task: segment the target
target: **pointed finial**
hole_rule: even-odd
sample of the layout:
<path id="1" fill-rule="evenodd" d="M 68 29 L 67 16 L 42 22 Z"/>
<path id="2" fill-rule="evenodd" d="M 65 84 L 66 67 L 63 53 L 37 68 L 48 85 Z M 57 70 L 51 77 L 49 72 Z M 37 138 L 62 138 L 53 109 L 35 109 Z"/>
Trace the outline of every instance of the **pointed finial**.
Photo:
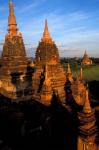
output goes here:
<path id="1" fill-rule="evenodd" d="M 48 23 L 46 18 L 45 23 L 45 27 L 42 40 L 51 40 L 50 34 L 48 28 Z"/>
<path id="2" fill-rule="evenodd" d="M 71 68 L 69 63 L 68 62 L 67 74 L 72 74 Z"/>
<path id="3" fill-rule="evenodd" d="M 14 13 L 14 6 L 12 0 L 9 0 L 9 9 L 10 13 Z"/>
<path id="4" fill-rule="evenodd" d="M 12 4 L 12 0 L 9 0 L 9 4 Z"/>
<path id="5" fill-rule="evenodd" d="M 87 54 L 87 50 L 85 50 L 84 56 L 89 56 Z"/>
<path id="6" fill-rule="evenodd" d="M 12 0 L 9 0 L 9 4 L 12 3 Z"/>
<path id="7" fill-rule="evenodd" d="M 83 70 L 81 66 L 80 71 L 80 73 L 79 77 L 82 81 L 83 77 Z"/>
<path id="8" fill-rule="evenodd" d="M 67 74 L 67 81 L 68 79 L 71 83 L 73 80 L 71 68 L 69 63 L 68 62 Z"/>
<path id="9" fill-rule="evenodd" d="M 85 113 L 91 113 L 92 112 L 89 99 L 88 90 L 86 89 L 85 97 L 85 101 L 83 109 L 84 114 Z"/>
<path id="10" fill-rule="evenodd" d="M 9 0 L 9 12 L 8 25 L 8 31 L 10 36 L 13 36 L 17 34 L 17 29 L 18 31 L 17 27 L 16 18 L 14 14 L 14 8 L 12 0 Z"/>

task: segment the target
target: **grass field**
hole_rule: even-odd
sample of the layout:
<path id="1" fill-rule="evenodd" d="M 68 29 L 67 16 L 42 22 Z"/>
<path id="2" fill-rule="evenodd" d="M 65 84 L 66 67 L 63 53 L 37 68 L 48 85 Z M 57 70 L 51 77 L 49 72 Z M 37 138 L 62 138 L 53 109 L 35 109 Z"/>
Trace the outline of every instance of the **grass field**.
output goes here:
<path id="1" fill-rule="evenodd" d="M 88 81 L 93 81 L 94 80 L 99 81 L 99 65 L 94 65 L 88 66 L 84 65 L 82 66 L 83 70 L 83 75 L 85 80 Z M 79 65 L 76 63 L 72 63 L 71 65 L 70 63 L 72 70 L 73 76 L 76 77 L 78 76 L 80 69 L 81 65 Z M 67 71 L 67 63 L 63 63 L 63 65 Z"/>

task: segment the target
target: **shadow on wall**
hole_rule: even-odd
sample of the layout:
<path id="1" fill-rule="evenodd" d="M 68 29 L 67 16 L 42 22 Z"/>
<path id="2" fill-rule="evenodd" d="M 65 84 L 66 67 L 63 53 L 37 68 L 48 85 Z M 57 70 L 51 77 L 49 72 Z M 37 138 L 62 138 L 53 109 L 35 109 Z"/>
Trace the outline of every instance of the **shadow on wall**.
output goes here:
<path id="1" fill-rule="evenodd" d="M 32 96 L 32 74 L 34 73 L 34 69 L 30 66 L 30 62 L 29 61 L 27 68 L 27 70 L 25 74 L 17 72 L 11 74 L 12 79 L 12 83 L 15 85 L 16 89 L 16 93 L 17 101 L 31 100 Z"/>
<path id="2" fill-rule="evenodd" d="M 81 106 L 77 104 L 75 98 L 74 100 L 73 93 L 71 87 L 72 84 L 71 83 L 68 79 L 67 81 L 64 88 L 65 89 L 66 97 L 66 104 L 70 106 L 72 110 L 72 111 L 77 112 L 82 110 L 82 106 Z"/>

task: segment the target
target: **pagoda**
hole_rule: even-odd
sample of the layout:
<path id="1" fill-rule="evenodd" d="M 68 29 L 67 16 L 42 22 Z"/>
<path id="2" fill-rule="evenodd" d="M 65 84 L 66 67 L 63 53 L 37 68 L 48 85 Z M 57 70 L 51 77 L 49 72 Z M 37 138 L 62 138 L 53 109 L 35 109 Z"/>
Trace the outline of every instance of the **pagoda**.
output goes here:
<path id="1" fill-rule="evenodd" d="M 8 32 L 5 37 L 5 42 L 3 48 L 2 56 L 1 60 L 2 58 L 1 66 L 2 64 L 3 73 L 4 75 L 4 71 L 6 74 L 9 69 L 12 72 L 10 73 L 17 71 L 15 72 L 19 71 L 23 71 L 24 70 L 24 66 L 25 66 L 27 62 L 26 53 L 23 41 L 22 34 L 19 32 L 18 31 L 17 25 L 16 18 L 14 14 L 14 7 L 12 1 L 10 0 L 9 3 L 9 9 L 8 26 Z"/>
<path id="2" fill-rule="evenodd" d="M 64 88 L 66 80 L 66 75 L 64 70 L 60 62 L 59 56 L 58 49 L 56 45 L 52 39 L 49 32 L 48 28 L 48 24 L 46 19 L 45 21 L 45 27 L 42 39 L 40 41 L 36 51 L 35 62 L 35 73 L 34 73 L 32 78 L 33 82 L 32 86 L 33 88 L 33 98 L 40 102 L 45 104 L 48 105 L 51 103 L 53 92 L 58 94 L 59 97 L 61 102 L 65 102 L 65 92 Z"/>
<path id="3" fill-rule="evenodd" d="M 81 64 L 86 65 L 91 65 L 92 63 L 92 61 L 89 57 L 86 51 L 86 49 L 81 63 Z"/>
<path id="4" fill-rule="evenodd" d="M 0 78 L 1 83 L 0 88 L 0 93 L 9 98 L 14 99 L 18 98 L 17 95 L 22 89 L 20 89 L 26 86 L 25 84 L 23 87 L 22 83 L 23 81 L 21 79 L 23 74 L 25 75 L 27 72 L 27 67 L 28 61 L 26 57 L 26 53 L 24 44 L 22 36 L 23 35 L 19 32 L 18 31 L 17 24 L 15 15 L 14 14 L 14 7 L 12 1 L 13 0 L 10 0 L 9 3 L 9 9 L 8 26 L 8 31 L 5 37 L 5 41 L 4 43 L 3 50 L 1 58 Z M 21 82 L 21 86 L 20 84 Z"/>
<path id="5" fill-rule="evenodd" d="M 89 98 L 88 91 L 86 88 L 86 93 L 84 103 L 83 108 L 81 112 L 78 112 L 79 124 L 79 130 L 78 145 L 78 150 L 98 150 L 99 148 L 99 146 L 96 144 L 95 140 L 96 140 L 97 133 L 96 120 L 95 115 L 95 111 L 91 108 Z"/>

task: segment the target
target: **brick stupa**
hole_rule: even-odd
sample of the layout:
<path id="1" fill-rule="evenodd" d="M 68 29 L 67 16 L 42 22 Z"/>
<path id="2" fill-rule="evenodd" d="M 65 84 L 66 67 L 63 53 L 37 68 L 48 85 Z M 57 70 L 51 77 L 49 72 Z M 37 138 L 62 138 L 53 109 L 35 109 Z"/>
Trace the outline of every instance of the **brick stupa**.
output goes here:
<path id="1" fill-rule="evenodd" d="M 19 31 L 18 33 L 18 30 L 16 20 L 16 18 L 14 14 L 14 7 L 12 1 L 10 0 L 9 3 L 9 9 L 8 26 L 8 32 L 6 36 L 5 37 L 5 42 L 3 48 L 2 59 L 1 57 L 2 61 L 3 75 L 5 72 L 6 74 L 8 70 L 12 72 L 10 73 L 20 71 L 24 70 L 24 66 L 25 66 L 27 61 L 26 60 L 26 54 L 24 45 L 22 35 Z"/>
<path id="2" fill-rule="evenodd" d="M 9 9 L 8 26 L 8 32 L 5 37 L 5 42 L 3 48 L 3 50 L 1 58 L 0 78 L 0 93 L 5 96 L 12 99 L 20 99 L 21 96 L 22 99 L 23 92 L 25 87 L 26 89 L 26 83 L 23 87 L 23 80 L 21 83 L 22 76 L 26 74 L 27 72 L 27 67 L 28 61 L 27 61 L 25 48 L 22 36 L 23 35 L 19 32 L 18 31 L 16 20 L 16 18 L 14 14 L 14 7 L 12 1 L 13 0 L 10 0 L 9 3 Z M 19 93 L 20 93 L 22 94 L 18 94 Z M 17 95 L 21 95 L 19 96 Z"/>
<path id="3" fill-rule="evenodd" d="M 57 94 L 58 94 L 59 97 L 61 102 L 64 102 L 65 100 L 65 93 L 64 88 L 66 80 L 66 75 L 64 70 L 60 62 L 59 57 L 58 49 L 56 45 L 52 39 L 49 32 L 48 28 L 48 24 L 46 19 L 45 23 L 45 27 L 42 39 L 40 41 L 36 51 L 35 64 L 35 72 L 32 79 L 33 81 L 33 85 L 32 83 L 33 89 L 33 98 L 40 102 L 45 104 L 48 105 L 51 103 L 53 92 Z"/>
<path id="4" fill-rule="evenodd" d="M 92 65 L 92 61 L 89 57 L 86 51 L 86 49 L 81 63 L 81 64 L 86 65 Z"/>

